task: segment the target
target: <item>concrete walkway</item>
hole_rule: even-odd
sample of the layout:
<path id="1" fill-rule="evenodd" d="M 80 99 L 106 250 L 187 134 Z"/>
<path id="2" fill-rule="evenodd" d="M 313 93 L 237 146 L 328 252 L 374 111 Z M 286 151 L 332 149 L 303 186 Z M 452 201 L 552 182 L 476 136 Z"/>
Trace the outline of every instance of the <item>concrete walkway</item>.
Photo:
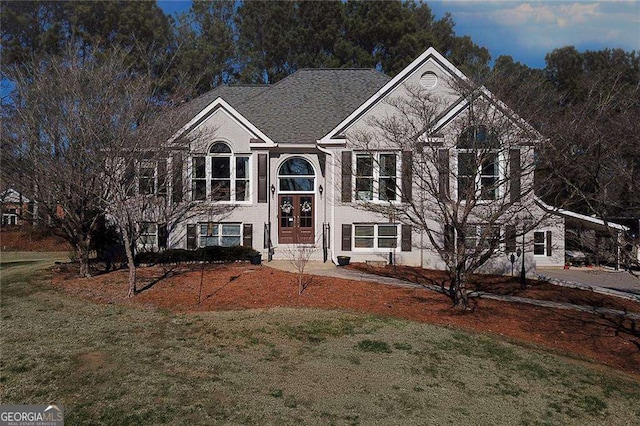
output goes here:
<path id="1" fill-rule="evenodd" d="M 427 284 L 423 285 L 404 280 L 371 274 L 347 268 L 339 267 L 330 262 L 325 263 L 316 261 L 310 261 L 305 268 L 306 274 L 347 279 L 359 281 L 375 282 L 387 285 L 415 288 L 424 288 L 442 293 L 443 291 L 439 286 Z M 572 310 L 600 315 L 604 314 L 617 316 L 634 320 L 640 320 L 640 313 L 630 313 L 623 311 L 605 308 L 556 302 L 534 299 L 503 295 L 499 295 L 483 292 L 471 292 L 470 296 L 488 299 L 527 304 L 544 307 L 560 309 Z M 269 267 L 280 270 L 296 273 L 295 269 L 289 261 L 276 260 L 269 262 L 264 262 L 263 265 Z"/>
<path id="2" fill-rule="evenodd" d="M 611 268 L 603 268 L 571 267 L 570 269 L 546 268 L 538 268 L 537 273 L 546 278 L 550 278 L 569 283 L 576 283 L 584 285 L 594 289 L 599 288 L 608 289 L 635 295 L 638 295 L 637 301 L 640 301 L 640 278 L 626 271 L 617 271 Z"/>

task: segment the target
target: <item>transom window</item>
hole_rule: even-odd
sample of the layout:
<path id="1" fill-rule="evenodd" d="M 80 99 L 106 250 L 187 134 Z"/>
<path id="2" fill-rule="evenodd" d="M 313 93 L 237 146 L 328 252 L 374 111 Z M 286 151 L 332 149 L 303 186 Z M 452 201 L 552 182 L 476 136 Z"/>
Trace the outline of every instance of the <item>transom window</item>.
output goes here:
<path id="1" fill-rule="evenodd" d="M 250 178 L 249 155 L 234 154 L 229 146 L 222 142 L 216 142 L 210 148 L 207 157 L 192 157 L 192 196 L 194 200 L 202 200 L 240 202 L 250 201 Z"/>
<path id="2" fill-rule="evenodd" d="M 354 227 L 354 248 L 386 249 L 390 249 L 398 247 L 398 226 L 395 224 L 356 224 Z"/>
<path id="3" fill-rule="evenodd" d="M 398 156 L 394 153 L 358 153 L 356 156 L 356 171 L 355 178 L 356 198 L 359 200 L 373 200 L 388 201 L 397 199 L 397 173 L 398 167 L 397 162 Z"/>
<path id="4" fill-rule="evenodd" d="M 241 243 L 241 224 L 237 223 L 199 223 L 199 247 L 216 246 L 221 246 L 225 247 L 234 246 L 239 246 Z"/>
<path id="5" fill-rule="evenodd" d="M 279 191 L 282 192 L 314 192 L 315 188 L 315 172 L 310 162 L 305 159 L 297 157 L 293 157 L 285 161 L 281 166 L 278 173 Z"/>
<path id="6" fill-rule="evenodd" d="M 499 142 L 494 133 L 488 130 L 486 126 L 481 125 L 468 128 L 459 137 L 457 146 L 458 150 L 458 200 L 473 199 L 477 197 L 482 200 L 494 200 L 498 197 L 499 175 Z"/>

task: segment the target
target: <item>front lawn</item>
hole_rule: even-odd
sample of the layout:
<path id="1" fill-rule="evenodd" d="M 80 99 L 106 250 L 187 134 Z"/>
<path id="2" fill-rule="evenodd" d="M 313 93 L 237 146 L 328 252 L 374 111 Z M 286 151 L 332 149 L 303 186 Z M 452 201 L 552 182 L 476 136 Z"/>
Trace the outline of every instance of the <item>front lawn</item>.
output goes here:
<path id="1" fill-rule="evenodd" d="M 164 293 L 157 300 L 169 298 L 170 280 L 158 282 L 131 303 L 107 293 L 111 287 L 119 290 L 122 271 L 83 281 L 89 296 L 103 293 L 100 304 L 71 293 L 72 286 L 50 285 L 50 273 L 3 276 L 1 336 L 2 358 L 2 404 L 40 404 L 54 402 L 64 405 L 67 424 L 443 424 L 638 424 L 640 420 L 640 386 L 636 377 L 575 358 L 565 357 L 482 334 L 384 315 L 341 309 L 314 309 L 299 301 L 326 298 L 329 288 L 316 279 L 302 296 L 297 296 L 295 281 L 291 276 L 272 272 L 283 287 L 292 287 L 290 299 L 301 306 L 224 310 L 212 302 L 218 298 L 228 304 L 231 290 L 260 293 L 262 273 L 272 275 L 268 268 L 233 265 L 200 271 L 176 271 L 173 291 L 179 283 L 191 297 L 201 275 L 209 285 L 202 291 L 208 302 L 191 301 L 191 309 L 178 309 L 153 303 L 153 293 Z M 413 301 L 424 310 L 442 308 L 427 298 Z M 213 275 L 227 284 L 215 294 Z M 367 286 L 374 305 L 380 296 Z M 477 309 L 493 310 L 492 304 Z"/>

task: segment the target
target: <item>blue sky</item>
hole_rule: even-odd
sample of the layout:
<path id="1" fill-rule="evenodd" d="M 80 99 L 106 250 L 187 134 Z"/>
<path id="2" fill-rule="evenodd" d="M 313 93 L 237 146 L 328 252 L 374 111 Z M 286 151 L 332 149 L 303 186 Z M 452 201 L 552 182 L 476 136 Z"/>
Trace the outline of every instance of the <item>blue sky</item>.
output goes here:
<path id="1" fill-rule="evenodd" d="M 640 1 L 523 1 L 501 0 L 470 1 L 464 0 L 427 1 L 438 20 L 447 12 L 451 13 L 456 24 L 455 30 L 457 35 L 469 35 L 476 44 L 488 48 L 494 60 L 501 55 L 511 55 L 515 60 L 536 68 L 544 67 L 544 55 L 556 48 L 574 44 L 578 50 L 598 50 L 606 47 L 640 51 Z M 191 1 L 174 0 L 165 0 L 157 2 L 167 14 L 188 10 Z"/>

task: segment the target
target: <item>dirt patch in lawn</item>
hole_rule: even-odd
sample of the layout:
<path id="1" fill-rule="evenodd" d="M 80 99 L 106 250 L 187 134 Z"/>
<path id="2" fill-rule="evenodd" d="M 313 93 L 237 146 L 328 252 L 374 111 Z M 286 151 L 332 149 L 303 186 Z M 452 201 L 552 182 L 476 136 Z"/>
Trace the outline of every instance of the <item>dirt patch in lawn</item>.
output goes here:
<path id="1" fill-rule="evenodd" d="M 426 289 L 397 287 L 375 283 L 316 276 L 307 276 L 308 286 L 302 295 L 298 295 L 296 275 L 262 266 L 253 266 L 246 264 L 161 267 L 139 268 L 139 293 L 134 299 L 126 299 L 127 271 L 121 270 L 89 278 L 74 278 L 75 269 L 59 268 L 53 279 L 54 285 L 70 293 L 100 302 L 132 305 L 186 312 L 235 310 L 251 308 L 295 307 L 338 309 L 458 327 L 483 333 L 504 336 L 514 340 L 571 354 L 622 370 L 640 378 L 640 334 L 636 323 L 618 317 L 603 315 L 599 316 L 569 310 L 551 309 L 522 304 L 479 299 L 474 301 L 474 310 L 465 312 L 452 308 L 450 300 L 445 296 Z M 640 306 L 633 304 L 633 311 L 640 312 Z"/>

